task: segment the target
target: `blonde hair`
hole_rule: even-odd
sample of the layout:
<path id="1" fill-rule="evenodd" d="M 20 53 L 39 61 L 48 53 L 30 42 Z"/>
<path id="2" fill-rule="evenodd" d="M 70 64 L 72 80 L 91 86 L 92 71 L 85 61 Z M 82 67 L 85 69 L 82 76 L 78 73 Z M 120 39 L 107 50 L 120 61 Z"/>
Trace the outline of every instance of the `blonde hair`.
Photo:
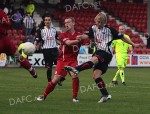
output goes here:
<path id="1" fill-rule="evenodd" d="M 107 22 L 107 18 L 105 14 L 101 12 L 99 13 L 98 13 L 94 19 L 95 22 L 102 22 L 104 24 L 108 23 Z"/>

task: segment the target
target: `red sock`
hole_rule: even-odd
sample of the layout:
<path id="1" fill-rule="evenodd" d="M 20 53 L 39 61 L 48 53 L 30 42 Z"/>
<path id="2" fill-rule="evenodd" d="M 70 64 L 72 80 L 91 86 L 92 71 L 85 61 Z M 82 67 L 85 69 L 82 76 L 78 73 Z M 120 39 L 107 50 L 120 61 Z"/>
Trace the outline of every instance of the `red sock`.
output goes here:
<path id="1" fill-rule="evenodd" d="M 28 70 L 31 68 L 31 64 L 29 63 L 28 59 L 24 58 L 25 57 L 21 57 L 20 56 L 19 61 L 22 67 Z"/>
<path id="2" fill-rule="evenodd" d="M 76 98 L 78 94 L 79 86 L 79 78 L 77 76 L 76 78 L 72 78 L 72 82 L 73 94 L 73 98 Z"/>
<path id="3" fill-rule="evenodd" d="M 43 94 L 43 95 L 45 99 L 47 95 L 53 91 L 56 85 L 51 81 L 48 83 L 48 85 L 45 90 Z"/>

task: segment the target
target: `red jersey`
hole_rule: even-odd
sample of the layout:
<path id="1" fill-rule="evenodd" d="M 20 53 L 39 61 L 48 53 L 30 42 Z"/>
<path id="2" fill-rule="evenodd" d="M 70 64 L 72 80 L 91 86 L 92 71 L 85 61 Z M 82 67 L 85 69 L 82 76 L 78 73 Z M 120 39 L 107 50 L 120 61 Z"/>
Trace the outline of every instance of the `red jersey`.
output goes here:
<path id="1" fill-rule="evenodd" d="M 9 28 L 10 22 L 10 21 L 6 13 L 1 9 L 0 10 L 0 35 L 6 35 L 7 31 L 8 26 Z"/>
<path id="2" fill-rule="evenodd" d="M 67 61 L 77 61 L 77 59 L 78 53 L 80 48 L 83 43 L 83 41 L 79 42 L 78 44 L 72 45 L 69 46 L 65 44 L 65 41 L 68 40 L 76 40 L 76 38 L 78 35 L 82 35 L 78 32 L 73 33 L 75 34 L 70 34 L 68 31 L 60 34 L 60 38 L 61 44 L 59 48 L 60 49 L 60 53 L 58 59 L 58 60 Z"/>

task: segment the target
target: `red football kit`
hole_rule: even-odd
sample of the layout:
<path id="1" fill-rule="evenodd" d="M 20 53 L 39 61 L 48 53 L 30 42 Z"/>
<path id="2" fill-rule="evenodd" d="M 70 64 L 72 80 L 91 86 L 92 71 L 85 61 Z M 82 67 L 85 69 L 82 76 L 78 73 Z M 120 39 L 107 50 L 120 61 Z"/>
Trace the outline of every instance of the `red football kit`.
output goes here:
<path id="1" fill-rule="evenodd" d="M 8 56 L 14 56 L 16 51 L 17 51 L 17 48 L 11 39 L 11 37 L 10 39 L 7 35 L 7 30 L 10 24 L 11 24 L 9 19 L 6 13 L 1 9 L 0 10 L 0 53 L 4 53 Z M 37 75 L 35 69 L 33 69 L 31 65 L 27 59 L 21 56 L 20 55 L 18 62 L 20 62 L 21 66 L 30 72 L 31 75 L 35 78 L 37 78 Z"/>
<path id="2" fill-rule="evenodd" d="M 84 44 L 83 41 L 82 41 L 77 44 L 69 46 L 65 44 L 65 41 L 68 40 L 76 40 L 76 37 L 81 34 L 78 32 L 73 33 L 75 34 L 71 34 L 68 32 L 63 32 L 65 33 L 61 33 L 60 38 L 61 44 L 59 48 L 59 50 L 60 50 L 58 59 L 56 67 L 55 74 L 61 75 L 61 76 L 65 77 L 67 75 L 67 71 L 65 69 L 64 71 L 64 66 L 73 66 L 73 67 L 77 66 L 78 63 L 77 60 L 78 53 L 81 46 L 82 45 Z"/>

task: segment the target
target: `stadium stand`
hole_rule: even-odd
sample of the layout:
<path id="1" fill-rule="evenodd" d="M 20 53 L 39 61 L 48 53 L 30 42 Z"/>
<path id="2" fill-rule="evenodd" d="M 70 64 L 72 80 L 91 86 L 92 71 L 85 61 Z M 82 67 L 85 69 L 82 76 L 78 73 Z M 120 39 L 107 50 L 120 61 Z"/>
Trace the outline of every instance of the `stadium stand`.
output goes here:
<path id="1" fill-rule="evenodd" d="M 100 0 L 101 4 L 100 5 L 100 9 L 96 10 L 96 8 L 90 4 L 86 4 L 89 5 L 86 9 L 84 8 L 73 8 L 71 5 L 72 9 L 71 10 L 67 12 L 64 6 L 64 4 L 60 3 L 56 4 L 55 8 L 51 9 L 53 10 L 52 16 L 54 21 L 59 22 L 61 23 L 57 24 L 54 24 L 54 27 L 56 25 L 60 26 L 58 28 L 64 27 L 63 26 L 63 23 L 65 18 L 71 16 L 73 16 L 76 20 L 76 25 L 75 27 L 77 31 L 82 32 L 86 32 L 91 25 L 94 24 L 94 20 L 93 20 L 96 14 L 100 11 L 104 11 L 106 14 L 108 18 L 108 25 L 109 25 L 117 29 L 118 29 L 119 24 L 117 20 L 118 20 L 124 24 L 125 24 L 130 27 L 128 28 L 127 28 L 126 32 L 131 38 L 131 40 L 137 43 L 143 43 L 142 38 L 141 40 L 141 35 L 137 34 L 138 33 L 133 33 L 133 29 L 134 30 L 140 33 L 144 33 L 147 32 L 147 9 L 146 11 L 147 4 L 145 3 L 138 3 L 120 2 L 112 2 Z M 20 30 L 7 30 L 8 36 L 12 36 L 12 39 L 14 39 L 16 45 L 20 43 L 25 41 L 27 38 L 27 36 L 24 36 L 23 29 L 23 28 Z M 145 54 L 149 53 L 149 50 L 142 48 L 137 49 L 135 48 L 134 50 L 136 54 Z M 38 13 L 38 9 L 37 12 L 34 13 L 34 16 L 33 16 L 37 24 L 41 23 L 41 17 Z M 40 2 L 40 0 L 35 1 L 38 2 Z M 42 2 L 38 4 L 43 4 L 43 2 Z M 59 31 L 58 32 L 61 30 L 59 28 Z"/>

